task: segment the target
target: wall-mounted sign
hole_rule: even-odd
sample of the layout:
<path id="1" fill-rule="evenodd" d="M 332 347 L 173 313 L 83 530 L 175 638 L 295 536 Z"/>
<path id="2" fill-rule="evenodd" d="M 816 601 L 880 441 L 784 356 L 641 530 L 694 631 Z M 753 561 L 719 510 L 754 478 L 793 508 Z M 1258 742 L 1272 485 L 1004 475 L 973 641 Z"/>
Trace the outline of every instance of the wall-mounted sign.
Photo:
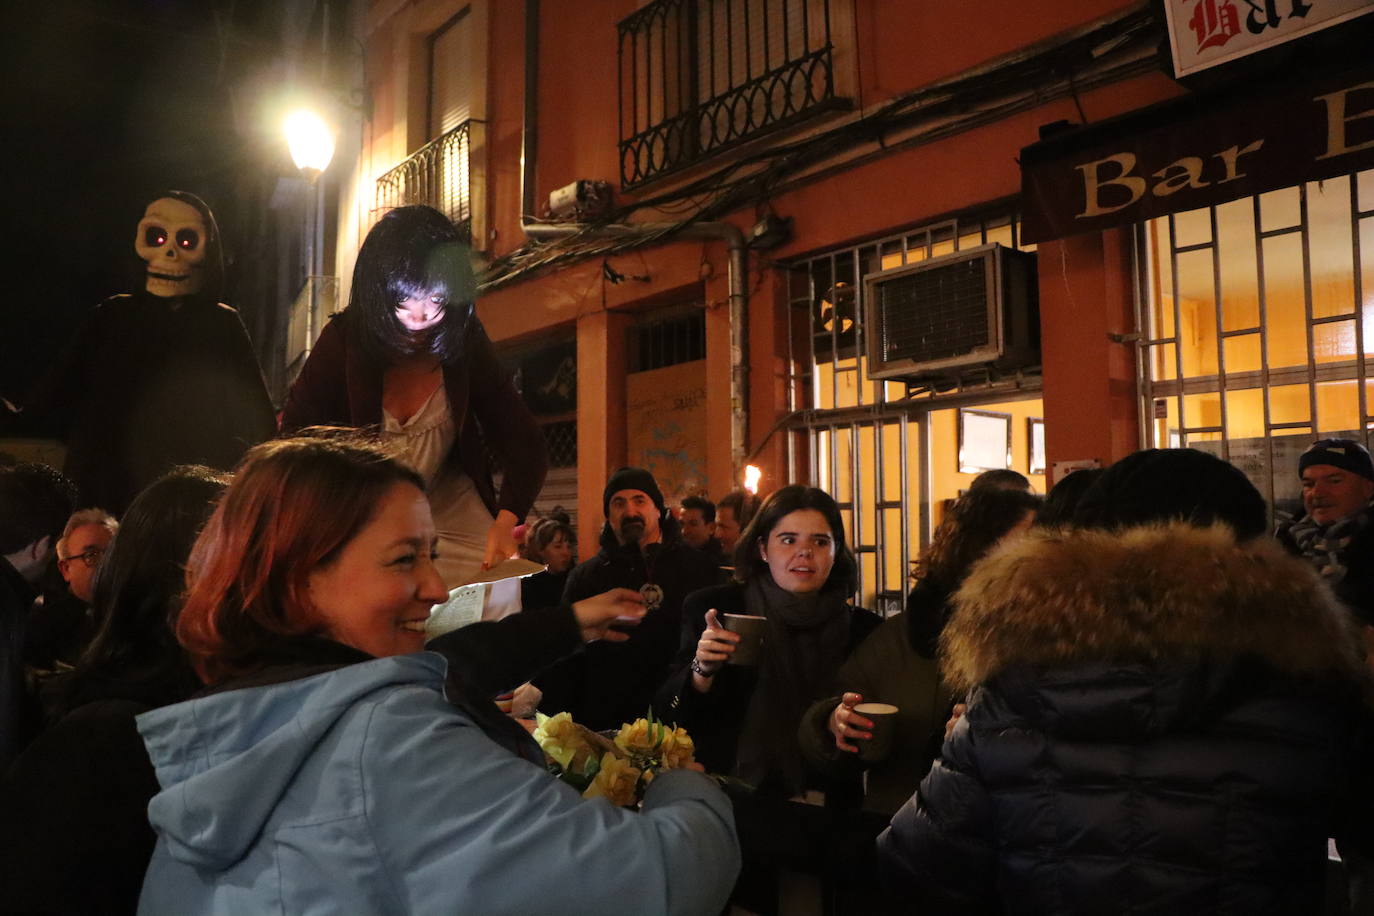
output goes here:
<path id="1" fill-rule="evenodd" d="M 1374 10 L 1374 0 L 1164 0 L 1175 72 L 1181 77 L 1269 48 L 1341 23 Z"/>
<path id="2" fill-rule="evenodd" d="M 1224 93 L 1185 97 L 1045 140 L 1022 150 L 1023 241 L 1038 242 L 1158 217 L 1374 167 L 1374 57 L 1372 53 L 1353 70 L 1233 88 Z"/>
<path id="3" fill-rule="evenodd" d="M 1102 462 L 1098 459 L 1072 459 L 1074 460 L 1058 461 L 1054 462 L 1051 475 L 1051 485 L 1056 484 L 1071 473 L 1081 470 L 1102 468 Z"/>

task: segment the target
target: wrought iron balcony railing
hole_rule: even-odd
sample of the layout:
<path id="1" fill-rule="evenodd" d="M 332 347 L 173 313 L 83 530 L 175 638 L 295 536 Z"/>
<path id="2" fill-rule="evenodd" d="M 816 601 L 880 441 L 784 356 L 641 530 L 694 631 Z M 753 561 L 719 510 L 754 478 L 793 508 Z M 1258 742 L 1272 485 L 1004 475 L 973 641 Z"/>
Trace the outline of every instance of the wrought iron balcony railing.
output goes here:
<path id="1" fill-rule="evenodd" d="M 472 239 L 473 220 L 479 206 L 484 177 L 474 168 L 474 149 L 482 148 L 485 123 L 478 120 L 467 120 L 426 144 L 401 163 L 376 180 L 376 203 L 379 210 L 413 204 L 426 204 L 442 212 Z"/>
<path id="2" fill-rule="evenodd" d="M 830 0 L 655 0 L 619 23 L 619 85 L 621 185 L 629 188 L 821 111 L 846 104 L 836 97 L 830 22 Z"/>

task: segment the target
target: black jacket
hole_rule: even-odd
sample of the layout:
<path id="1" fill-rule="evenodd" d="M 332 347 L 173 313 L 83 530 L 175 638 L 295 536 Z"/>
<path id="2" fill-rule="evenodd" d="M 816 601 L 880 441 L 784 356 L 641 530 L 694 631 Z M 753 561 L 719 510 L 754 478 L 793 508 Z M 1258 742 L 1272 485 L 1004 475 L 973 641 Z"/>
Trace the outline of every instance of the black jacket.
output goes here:
<path id="1" fill-rule="evenodd" d="M 246 449 L 273 435 L 275 424 L 273 409 L 254 353 L 238 313 L 229 306 L 197 298 L 169 299 L 139 293 L 108 298 L 90 313 L 60 357 L 26 401 L 24 417 L 53 418 L 67 447 L 64 471 L 82 491 L 82 505 L 97 505 L 120 516 L 140 490 L 178 464 L 203 464 L 227 470 L 233 468 Z"/>
<path id="2" fill-rule="evenodd" d="M 563 599 L 568 604 L 620 587 L 637 590 L 649 581 L 663 588 L 662 606 L 647 613 L 639 625 L 629 629 L 629 640 L 622 642 L 597 642 L 541 674 L 535 681 L 544 694 L 540 709 L 549 714 L 568 711 L 576 722 L 594 730 L 610 729 L 647 715 L 654 694 L 668 674 L 678 650 L 684 598 L 692 592 L 720 582 L 720 571 L 710 557 L 681 543 L 672 520 L 664 520 L 664 542 L 652 545 L 643 553 L 636 547 L 622 548 L 608 531 L 604 532 L 599 553 L 570 572 Z"/>
<path id="3" fill-rule="evenodd" d="M 945 676 L 955 688 L 974 687 L 966 714 L 918 792 L 879 839 L 879 856 L 888 880 L 905 900 L 926 912 L 1058 914 L 1304 914 L 1321 912 L 1328 836 L 1361 841 L 1372 820 L 1362 777 L 1365 674 L 1347 617 L 1308 567 L 1265 540 L 1237 545 L 1228 528 L 1198 529 L 1181 525 L 1125 531 L 1033 535 L 978 565 L 956 597 L 956 610 L 942 637 Z"/>
<path id="4" fill-rule="evenodd" d="M 709 772 L 727 774 L 733 772 L 737 746 L 750 698 L 757 683 L 758 667 L 726 664 L 717 674 L 708 693 L 699 693 L 691 684 L 690 662 L 705 626 L 705 613 L 714 608 L 720 613 L 759 613 L 746 608 L 745 587 L 737 582 L 694 592 L 684 603 L 678 666 L 660 689 L 655 700 L 656 715 L 663 720 L 676 723 L 687 730 L 693 739 L 697 758 Z M 851 621 L 846 657 L 881 624 L 881 618 L 866 609 L 850 607 Z M 816 787 L 825 787 L 826 780 L 817 776 Z"/>
<path id="5" fill-rule="evenodd" d="M 34 723 L 34 712 L 25 687 L 23 652 L 30 609 L 38 593 L 7 560 L 0 556 L 0 775 L 26 743 Z"/>

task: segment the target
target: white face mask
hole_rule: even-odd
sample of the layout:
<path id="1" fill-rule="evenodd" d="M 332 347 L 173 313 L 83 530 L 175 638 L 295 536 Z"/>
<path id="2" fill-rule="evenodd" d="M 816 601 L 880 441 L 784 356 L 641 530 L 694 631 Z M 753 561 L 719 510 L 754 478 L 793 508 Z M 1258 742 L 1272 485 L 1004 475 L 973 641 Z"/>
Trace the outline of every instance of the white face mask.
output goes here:
<path id="1" fill-rule="evenodd" d="M 139 257 L 147 262 L 146 291 L 153 296 L 168 298 L 198 293 L 203 285 L 208 236 L 206 224 L 200 213 L 194 206 L 173 198 L 161 198 L 148 205 L 137 231 L 135 249 Z"/>

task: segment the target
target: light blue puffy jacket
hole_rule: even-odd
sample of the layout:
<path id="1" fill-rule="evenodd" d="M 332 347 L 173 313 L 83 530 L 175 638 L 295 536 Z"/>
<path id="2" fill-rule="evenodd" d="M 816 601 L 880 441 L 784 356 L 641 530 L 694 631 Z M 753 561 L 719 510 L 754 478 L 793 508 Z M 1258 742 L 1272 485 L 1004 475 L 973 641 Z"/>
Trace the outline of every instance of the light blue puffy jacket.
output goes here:
<path id="1" fill-rule="evenodd" d="M 586 799 L 539 767 L 501 747 L 443 698 L 446 661 L 434 652 L 367 661 L 291 682 L 219 693 L 143 714 L 137 720 L 162 787 L 148 809 L 159 838 L 139 902 L 142 914 L 357 913 L 591 914 L 608 912 L 717 915 L 724 905 L 739 869 L 740 857 L 729 800 L 708 778 L 687 770 L 664 773 L 652 783 L 641 813 Z"/>

